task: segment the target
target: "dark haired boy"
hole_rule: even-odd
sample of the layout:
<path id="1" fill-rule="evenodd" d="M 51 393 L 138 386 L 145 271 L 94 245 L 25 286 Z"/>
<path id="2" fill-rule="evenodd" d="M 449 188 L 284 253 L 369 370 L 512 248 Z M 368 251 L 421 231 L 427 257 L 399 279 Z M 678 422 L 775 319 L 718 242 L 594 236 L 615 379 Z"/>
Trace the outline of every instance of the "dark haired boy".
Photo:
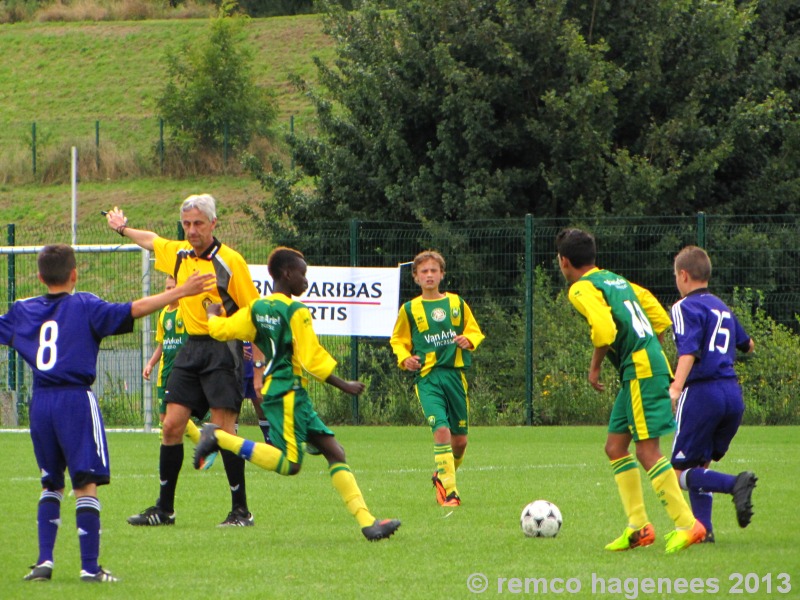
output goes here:
<path id="1" fill-rule="evenodd" d="M 228 433 L 211 424 L 204 425 L 194 456 L 195 469 L 202 468 L 205 457 L 219 448 L 228 450 L 262 468 L 288 477 L 300 472 L 304 455 L 304 442 L 311 442 L 327 460 L 332 484 L 342 498 L 348 510 L 356 519 L 364 536 L 371 541 L 389 538 L 401 524 L 395 519 L 378 520 L 369 512 L 355 478 L 346 462 L 344 449 L 315 411 L 307 391 L 306 371 L 319 380 L 332 385 L 347 394 L 361 394 L 366 387 L 360 381 L 345 381 L 333 374 L 337 362 L 320 344 L 314 331 L 310 312 L 304 304 L 291 298 L 302 295 L 308 286 L 306 276 L 307 266 L 302 253 L 291 248 L 279 247 L 272 252 L 268 260 L 268 269 L 274 283 L 274 293 L 267 297 L 257 299 L 230 317 L 224 317 L 220 303 L 207 306 L 210 335 L 219 340 L 241 339 L 253 342 L 264 353 L 265 367 L 262 407 L 270 426 L 270 444 L 255 442 Z"/>
<path id="2" fill-rule="evenodd" d="M 560 268 L 569 285 L 568 299 L 589 324 L 593 351 L 588 376 L 589 383 L 599 392 L 604 390 L 600 375 L 603 359 L 608 357 L 619 373 L 621 386 L 611 412 L 605 451 L 610 461 L 628 522 L 623 534 L 604 548 L 611 551 L 621 551 L 652 544 L 655 540 L 655 531 L 646 514 L 638 465 L 629 450 L 631 440 L 635 443 L 636 457 L 645 469 L 653 488 L 676 527 L 666 538 L 666 553 L 672 554 L 702 540 L 706 529 L 693 515 L 681 491 L 674 470 L 659 449 L 659 437 L 674 430 L 675 424 L 669 398 L 670 368 L 658 339 L 670 325 L 669 316 L 650 292 L 614 273 L 595 267 L 596 251 L 594 236 L 580 229 L 566 229 L 557 234 L 556 246 Z"/>
<path id="3" fill-rule="evenodd" d="M 77 281 L 77 270 L 74 250 L 70 246 L 58 244 L 44 247 L 38 255 L 38 278 L 47 288 L 48 294 L 15 302 L 7 313 L 0 317 L 0 343 L 14 347 L 33 370 L 33 391 L 29 410 L 31 437 L 43 488 L 38 505 L 39 558 L 24 580 L 38 581 L 51 579 L 54 563 L 54 547 L 60 522 L 61 507 L 65 486 L 65 469 L 69 470 L 76 502 L 76 523 L 79 533 L 82 581 L 100 583 L 116 582 L 117 578 L 98 564 L 100 540 L 100 507 L 96 487 L 110 483 L 109 457 L 102 415 L 91 387 L 96 378 L 96 364 L 101 340 L 108 336 L 132 332 L 134 320 L 154 312 L 180 298 L 204 292 L 213 282 L 213 276 L 192 276 L 183 285 L 156 295 L 121 304 L 107 302 L 90 293 L 73 292 Z"/>

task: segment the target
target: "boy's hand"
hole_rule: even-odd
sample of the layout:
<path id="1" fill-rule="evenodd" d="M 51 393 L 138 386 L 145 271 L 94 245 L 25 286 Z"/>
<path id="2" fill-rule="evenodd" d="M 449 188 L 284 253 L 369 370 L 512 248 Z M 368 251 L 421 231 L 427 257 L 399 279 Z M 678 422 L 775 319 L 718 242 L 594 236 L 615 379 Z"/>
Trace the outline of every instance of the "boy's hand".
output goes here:
<path id="1" fill-rule="evenodd" d="M 178 289 L 182 291 L 184 297 L 196 295 L 205 292 L 212 291 L 215 287 L 216 283 L 214 274 L 201 274 L 198 272 L 194 272 Z"/>
<path id="2" fill-rule="evenodd" d="M 403 365 L 407 370 L 412 371 L 418 371 L 421 367 L 419 356 L 413 355 L 408 357 L 403 361 Z"/>
<path id="3" fill-rule="evenodd" d="M 588 376 L 588 380 L 590 384 L 596 391 L 601 392 L 605 390 L 605 385 L 600 382 L 600 369 L 590 369 Z"/>
<path id="4" fill-rule="evenodd" d="M 464 350 L 472 350 L 474 347 L 472 343 L 466 336 L 462 335 L 458 335 L 453 338 L 454 343 L 460 348 Z"/>
<path id="5" fill-rule="evenodd" d="M 348 394 L 354 395 L 358 395 L 362 393 L 365 389 L 365 384 L 359 381 L 345 381 L 340 389 L 344 392 Z"/>
<path id="6" fill-rule="evenodd" d="M 223 308 L 221 303 L 211 303 L 206 307 L 206 311 L 207 317 L 218 316 L 223 316 Z"/>
<path id="7" fill-rule="evenodd" d="M 669 393 L 672 404 L 673 414 L 676 408 L 677 402 L 682 392 L 682 388 L 678 387 L 673 384 L 669 388 Z"/>

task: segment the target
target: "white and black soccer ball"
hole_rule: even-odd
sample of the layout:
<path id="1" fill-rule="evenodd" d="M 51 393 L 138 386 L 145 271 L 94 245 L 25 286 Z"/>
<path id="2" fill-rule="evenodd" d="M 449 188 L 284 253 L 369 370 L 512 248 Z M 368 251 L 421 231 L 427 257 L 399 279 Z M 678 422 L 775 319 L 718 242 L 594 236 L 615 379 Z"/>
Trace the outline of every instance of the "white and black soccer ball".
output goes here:
<path id="1" fill-rule="evenodd" d="M 556 536 L 560 530 L 563 522 L 562 515 L 558 507 L 550 501 L 544 500 L 536 500 L 526 505 L 521 513 L 520 522 L 521 528 L 524 534 L 528 537 L 544 537 L 551 538 Z"/>

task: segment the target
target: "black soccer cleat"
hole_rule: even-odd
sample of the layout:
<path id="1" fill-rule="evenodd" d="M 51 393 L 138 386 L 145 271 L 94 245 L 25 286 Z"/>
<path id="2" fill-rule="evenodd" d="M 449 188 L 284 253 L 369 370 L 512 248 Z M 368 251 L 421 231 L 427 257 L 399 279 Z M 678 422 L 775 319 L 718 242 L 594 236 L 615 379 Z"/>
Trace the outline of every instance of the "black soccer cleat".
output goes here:
<path id="1" fill-rule="evenodd" d="M 753 489 L 756 487 L 757 478 L 753 472 L 746 471 L 740 473 L 736 478 L 732 492 L 733 500 L 736 510 L 737 520 L 740 527 L 745 529 L 750 523 L 753 515 L 752 496 Z"/>
<path id="2" fill-rule="evenodd" d="M 31 572 L 23 577 L 23 580 L 28 581 L 48 581 L 52 578 L 53 562 L 51 561 L 44 561 L 37 565 L 31 565 Z"/>
<path id="3" fill-rule="evenodd" d="M 206 423 L 201 430 L 200 438 L 194 450 L 193 465 L 196 470 L 203 469 L 207 457 L 220 449 L 214 432 L 221 427 L 212 423 Z"/>
<path id="4" fill-rule="evenodd" d="M 254 526 L 254 517 L 246 508 L 238 507 L 229 512 L 229 513 L 225 520 L 218 525 L 218 527 L 245 527 Z"/>
<path id="5" fill-rule="evenodd" d="M 373 524 L 374 525 L 363 527 L 362 532 L 366 539 L 370 541 L 376 541 L 387 538 L 394 534 L 401 524 L 400 520 L 394 519 L 377 520 L 377 518 Z"/>
<path id="6" fill-rule="evenodd" d="M 175 513 L 168 513 L 157 506 L 151 506 L 141 513 L 130 517 L 126 521 L 133 526 L 146 526 L 175 525 Z"/>

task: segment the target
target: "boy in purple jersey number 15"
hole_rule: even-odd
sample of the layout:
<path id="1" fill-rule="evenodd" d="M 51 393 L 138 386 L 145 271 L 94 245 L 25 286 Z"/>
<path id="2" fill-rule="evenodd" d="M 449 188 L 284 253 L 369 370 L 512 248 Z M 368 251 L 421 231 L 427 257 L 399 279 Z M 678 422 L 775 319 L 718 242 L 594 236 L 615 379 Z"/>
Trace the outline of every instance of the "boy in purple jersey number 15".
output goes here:
<path id="1" fill-rule="evenodd" d="M 720 461 L 725 454 L 740 425 L 744 411 L 742 392 L 733 366 L 737 351 L 753 352 L 754 344 L 728 306 L 708 290 L 712 267 L 707 252 L 696 246 L 688 246 L 679 252 L 674 261 L 675 283 L 682 297 L 671 309 L 678 359 L 675 376 L 669 390 L 678 425 L 674 441 L 671 462 L 677 473 L 682 488 L 688 490 L 693 513 L 707 527 L 704 542 L 714 542 L 712 523 L 712 493 L 732 494 L 739 526 L 744 528 L 749 524 L 753 514 L 751 498 L 757 479 L 754 473 L 745 470 L 736 476 L 707 469 L 711 461 Z"/>
<path id="2" fill-rule="evenodd" d="M 97 486 L 110 483 L 109 458 L 103 421 L 97 401 L 91 389 L 96 376 L 96 364 L 100 342 L 106 336 L 132 332 L 134 319 L 153 313 L 178 298 L 203 292 L 213 281 L 213 276 L 193 276 L 182 286 L 160 294 L 121 304 L 105 302 L 93 294 L 73 291 L 77 280 L 75 251 L 66 244 L 45 246 L 38 255 L 38 278 L 47 288 L 48 294 L 15 302 L 6 314 L 0 316 L 0 343 L 14 348 L 30 366 L 33 372 L 32 397 L 29 410 L 31 436 L 42 485 L 37 514 L 39 550 L 38 560 L 23 580 L 38 581 L 51 579 L 54 563 L 53 551 L 60 522 L 61 504 L 65 487 L 65 468 L 69 470 L 76 502 L 76 520 L 81 558 L 80 579 L 88 583 L 116 582 L 117 578 L 98 564 L 100 537 L 100 504 L 97 497 Z"/>

